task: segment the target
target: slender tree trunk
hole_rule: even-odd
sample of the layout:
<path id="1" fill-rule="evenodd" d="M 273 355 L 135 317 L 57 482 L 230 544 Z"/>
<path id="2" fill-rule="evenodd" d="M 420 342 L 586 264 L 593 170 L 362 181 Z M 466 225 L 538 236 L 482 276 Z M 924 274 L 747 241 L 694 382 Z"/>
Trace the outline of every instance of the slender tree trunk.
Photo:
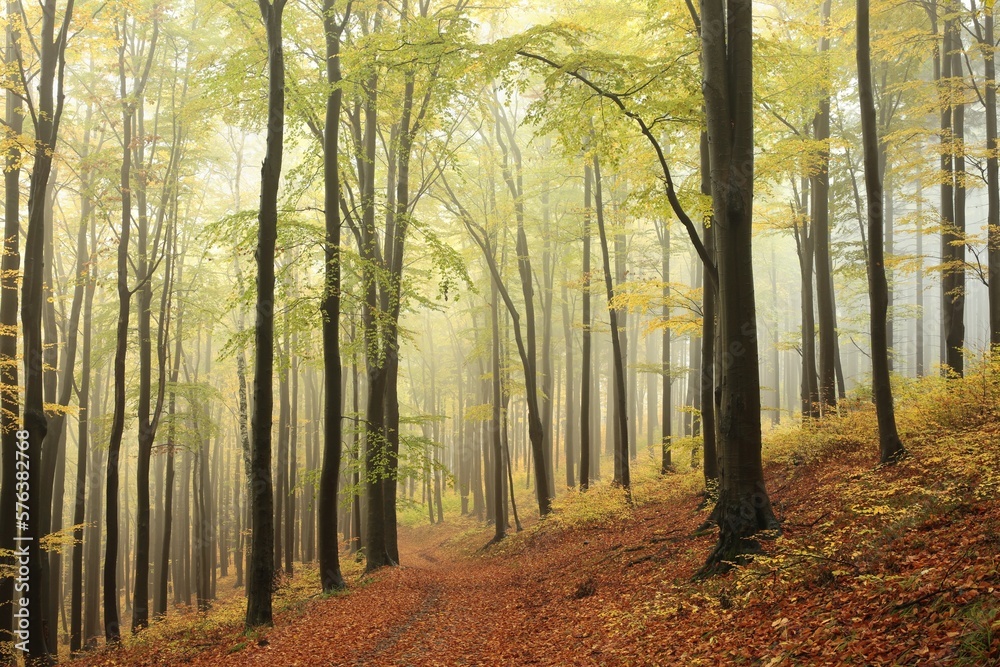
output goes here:
<path id="1" fill-rule="evenodd" d="M 591 390 L 592 386 L 591 373 L 592 358 L 591 349 L 591 305 L 590 301 L 591 281 L 591 207 L 593 174 L 591 165 L 586 164 L 584 168 L 584 200 L 583 245 L 582 348 L 580 429 L 580 490 L 585 491 L 589 488 L 591 464 Z"/>
<path id="2" fill-rule="evenodd" d="M 964 374 L 965 317 L 966 278 L 965 274 L 966 252 L 966 186 L 964 130 L 965 105 L 959 101 L 954 103 L 952 114 L 952 140 L 954 192 L 954 228 L 945 232 L 950 232 L 949 245 L 949 255 L 954 265 L 952 272 L 953 281 L 950 296 L 950 306 L 945 315 L 947 339 L 947 366 L 960 376 Z M 963 46 L 961 34 L 963 27 L 956 17 L 952 20 L 951 67 L 952 77 L 962 77 Z M 950 83 L 954 88 L 950 98 L 960 100 L 964 81 Z"/>
<path id="3" fill-rule="evenodd" d="M 554 262 L 552 256 L 550 233 L 550 205 L 549 184 L 545 182 L 541 196 L 542 216 L 542 241 L 543 245 L 541 282 L 543 290 L 541 295 L 542 307 L 541 389 L 541 414 L 544 438 L 544 448 L 546 455 L 547 489 L 550 497 L 555 497 L 555 477 L 554 454 L 555 442 L 552 437 L 553 431 L 553 399 L 552 325 L 553 281 Z"/>
<path id="4" fill-rule="evenodd" d="M 878 166 L 878 142 L 871 70 L 871 59 L 869 29 L 869 0 L 857 0 L 857 61 L 864 153 L 866 190 L 868 199 L 868 229 L 869 251 L 868 274 L 871 309 L 871 340 L 873 389 L 879 429 L 881 463 L 891 463 L 905 453 L 897 433 L 889 373 L 886 326 L 888 289 L 883 258 L 882 201 L 882 184 Z"/>
<path id="5" fill-rule="evenodd" d="M 603 212 L 601 171 L 599 158 L 595 155 L 593 159 L 594 179 L 594 193 L 596 217 L 604 266 L 606 292 L 609 311 L 613 357 L 613 375 L 615 388 L 617 427 L 620 431 L 621 442 L 615 449 L 615 483 L 625 488 L 627 492 L 631 493 L 627 414 L 627 392 L 625 384 L 624 361 L 620 337 L 622 334 L 618 325 L 618 311 L 614 304 L 614 293 L 608 245 Z"/>
<path id="6" fill-rule="evenodd" d="M 288 576 L 293 576 L 293 562 L 295 555 L 296 480 L 298 427 L 298 360 L 295 352 L 297 336 L 293 335 L 291 348 L 289 354 L 291 359 L 290 366 L 290 403 L 288 449 L 288 484 L 286 501 L 285 534 L 285 569 Z"/>
<path id="7" fill-rule="evenodd" d="M 916 329 L 915 335 L 916 357 L 916 377 L 923 377 L 925 373 L 924 341 L 924 288 L 923 281 L 924 277 L 923 220 L 923 199 L 922 190 L 918 184 L 917 201 L 917 209 L 915 227 L 916 256 L 917 266 L 915 271 Z M 990 259 L 992 271 L 994 263 Z"/>
<path id="8" fill-rule="evenodd" d="M 148 218 L 145 213 L 145 201 L 140 205 L 139 232 L 139 258 L 138 271 L 143 283 L 139 291 L 139 342 L 140 382 L 138 406 L 139 424 L 137 479 L 136 562 L 132 627 L 134 633 L 147 626 L 149 618 L 150 519 L 149 478 L 150 459 L 164 401 L 166 374 L 166 350 L 168 338 L 173 266 L 173 253 L 172 240 L 175 233 L 177 180 L 172 173 L 180 156 L 180 136 L 175 125 L 171 158 L 172 169 L 168 167 L 167 182 L 171 184 L 163 190 L 156 221 L 156 237 L 163 226 L 168 206 L 172 212 L 164 234 L 164 247 L 159 251 L 163 254 L 165 269 L 161 295 L 157 345 L 158 378 L 155 402 L 151 410 L 152 392 L 151 319 L 152 285 L 152 271 L 158 260 L 155 256 L 158 248 L 152 247 L 153 258 L 149 256 L 148 241 Z M 140 192 L 145 199 L 144 187 Z"/>
<path id="9" fill-rule="evenodd" d="M 528 415 L 528 430 L 534 468 L 536 495 L 541 516 L 547 515 L 552 508 L 548 491 L 545 451 L 546 437 L 539 406 L 540 402 L 537 379 L 536 322 L 534 307 L 534 281 L 524 220 L 524 209 L 521 155 L 512 128 L 504 115 L 494 108 L 496 122 L 496 137 L 504 157 L 502 173 L 513 199 L 516 224 L 516 239 L 517 264 L 524 302 L 525 331 L 524 336 L 526 349 L 522 354 L 525 376 L 525 386 Z M 510 304 L 507 305 L 520 339 L 520 325 Z M 507 138 L 507 144 L 503 138 L 503 133 Z M 510 164 L 512 158 L 513 171 Z"/>
<path id="10" fill-rule="evenodd" d="M 818 384 L 816 371 L 814 301 L 813 283 L 814 241 L 815 231 L 809 229 L 810 225 L 799 203 L 796 216 L 801 222 L 801 227 L 796 227 L 796 239 L 800 265 L 801 287 L 801 342 L 802 364 L 801 407 L 803 420 L 819 417 L 819 405 Z"/>
<path id="11" fill-rule="evenodd" d="M 661 462 L 660 471 L 662 475 L 674 470 L 671 453 L 672 419 L 672 384 L 671 361 L 670 308 L 671 291 L 670 284 L 670 234 L 669 225 L 664 221 L 661 230 L 661 271 L 663 284 L 661 314 L 663 321 L 661 359 L 662 391 L 662 406 L 661 421 L 662 425 L 661 446 Z"/>
<path id="12" fill-rule="evenodd" d="M 496 281 L 492 281 L 490 307 L 492 342 L 491 402 L 492 414 L 490 430 L 492 449 L 492 489 L 494 496 L 494 522 L 495 530 L 493 542 L 498 542 L 506 536 L 507 521 L 504 494 L 503 465 L 501 435 L 501 372 L 500 336 L 499 325 L 499 297 Z"/>
<path id="13" fill-rule="evenodd" d="M 895 252 L 894 243 L 894 236 L 895 216 L 893 187 L 894 181 L 892 170 L 884 167 L 882 171 L 884 204 L 883 209 L 883 218 L 885 255 L 889 258 L 890 266 L 886 267 L 887 285 L 887 314 L 886 335 L 888 355 L 888 363 L 890 374 L 894 371 L 895 356 L 894 319 L 894 278 L 891 263 Z"/>
<path id="14" fill-rule="evenodd" d="M 288 460 L 289 414 L 290 407 L 288 378 L 289 374 L 288 364 L 289 352 L 288 318 L 286 317 L 284 323 L 283 345 L 278 349 L 279 409 L 276 480 L 275 484 L 274 529 L 274 560 L 276 569 L 283 570 L 285 504 L 288 494 Z"/>
<path id="15" fill-rule="evenodd" d="M 82 186 L 81 219 L 82 239 L 78 244 L 78 257 L 85 258 L 76 276 L 84 290 L 83 315 L 83 343 L 81 376 L 78 392 L 79 417 L 78 421 L 77 466 L 76 491 L 74 499 L 73 532 L 74 542 L 72 555 L 70 645 L 71 656 L 76 654 L 83 649 L 83 571 L 85 507 L 89 448 L 91 363 L 93 302 L 96 284 L 95 280 L 96 234 L 91 197 L 89 172 L 85 172 Z M 88 251 L 86 237 L 89 231 L 93 244 Z M 85 136 L 84 146 L 89 148 L 89 136 Z"/>
<path id="16" fill-rule="evenodd" d="M 102 472 L 104 462 L 103 449 L 93 447 L 90 468 L 96 472 L 90 476 L 88 494 L 92 501 L 87 509 L 88 521 L 91 527 L 87 532 L 89 539 L 85 538 L 85 588 L 84 631 L 83 636 L 84 648 L 89 649 L 95 647 L 101 632 L 100 591 L 100 564 L 102 501 L 100 491 L 104 481 Z M 99 381 L 95 385 L 94 405 L 100 405 L 97 388 L 101 385 Z M 93 439 L 93 431 L 88 438 Z"/>
<path id="17" fill-rule="evenodd" d="M 175 436 L 176 392 L 171 388 L 168 401 L 168 415 L 164 501 L 163 533 L 160 545 L 161 549 L 157 571 L 156 590 L 154 597 L 154 618 L 166 617 L 167 611 L 169 569 L 173 521 L 173 507 L 176 449 Z M 179 377 L 179 370 L 183 357 L 182 342 L 183 302 L 179 302 L 175 338 L 175 346 L 172 363 L 170 381 L 172 387 L 176 387 Z M 181 275 L 179 267 L 178 272 L 178 282 L 180 282 Z M 175 578 L 175 588 L 177 583 Z"/>
<path id="18" fill-rule="evenodd" d="M 707 489 L 715 489 L 719 478 L 719 464 L 718 431 L 716 419 L 716 358 L 717 354 L 716 345 L 719 332 L 718 313 L 719 294 L 717 284 L 712 280 L 706 280 L 703 284 L 701 350 L 701 399 L 700 403 L 703 447 L 703 475 Z M 700 138 L 700 167 L 701 193 L 709 198 L 712 194 L 710 145 L 707 131 L 702 131 Z M 712 261 L 716 261 L 716 246 L 717 232 L 715 224 L 710 222 L 707 226 L 703 226 L 702 234 L 707 255 Z"/>
<path id="19" fill-rule="evenodd" d="M 574 380 L 574 351 L 573 318 L 569 310 L 568 276 L 564 275 L 561 288 L 562 311 L 565 345 L 565 379 L 564 402 L 566 413 L 566 420 L 564 436 L 564 448 L 566 483 L 567 488 L 571 489 L 575 487 L 576 454 L 575 449 L 576 435 L 575 431 L 577 416 L 575 411 Z"/>

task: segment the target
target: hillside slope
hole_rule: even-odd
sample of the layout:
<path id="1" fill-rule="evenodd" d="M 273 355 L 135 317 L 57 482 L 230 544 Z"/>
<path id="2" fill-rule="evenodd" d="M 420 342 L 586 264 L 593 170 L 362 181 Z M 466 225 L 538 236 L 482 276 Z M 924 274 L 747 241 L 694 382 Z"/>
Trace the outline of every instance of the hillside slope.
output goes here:
<path id="1" fill-rule="evenodd" d="M 404 567 L 381 571 L 369 580 L 352 579 L 348 593 L 328 598 L 310 597 L 309 576 L 284 592 L 276 626 L 250 638 L 240 634 L 239 600 L 224 603 L 193 627 L 180 624 L 148 632 L 117 651 L 97 653 L 78 664 L 307 665 L 897 665 L 1000 665 L 1000 445 L 993 376 L 945 387 L 933 380 L 902 389 L 900 425 L 911 456 L 895 467 L 877 468 L 873 413 L 866 403 L 857 403 L 819 427 L 776 430 L 768 439 L 767 487 L 783 522 L 783 535 L 765 542 L 765 555 L 723 577 L 691 581 L 713 542 L 714 534 L 694 534 L 707 515 L 697 491 L 698 471 L 661 477 L 650 467 L 640 468 L 632 507 L 619 491 L 604 487 L 560 501 L 554 516 L 483 552 L 490 531 L 465 519 L 401 532 Z"/>

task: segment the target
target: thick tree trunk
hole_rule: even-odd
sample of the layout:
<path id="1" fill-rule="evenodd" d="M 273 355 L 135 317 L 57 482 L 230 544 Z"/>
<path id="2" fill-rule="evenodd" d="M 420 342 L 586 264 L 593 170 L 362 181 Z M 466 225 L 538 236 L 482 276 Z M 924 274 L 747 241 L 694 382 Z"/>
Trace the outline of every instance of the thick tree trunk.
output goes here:
<path id="1" fill-rule="evenodd" d="M 342 102 L 340 59 L 341 36 L 349 16 L 340 25 L 335 20 L 332 0 L 325 0 L 324 5 L 324 27 L 327 61 L 327 80 L 331 87 L 326 102 L 326 118 L 323 149 L 324 168 L 325 244 L 324 296 L 321 306 L 323 317 L 323 364 L 325 388 L 323 406 L 323 455 L 318 502 L 319 538 L 319 561 L 321 584 L 324 593 L 344 587 L 339 560 L 339 544 L 337 538 L 337 499 L 343 436 L 341 381 L 342 369 L 339 334 L 341 303 L 340 299 L 341 263 L 340 252 L 341 220 L 340 216 L 339 127 Z M 355 404 L 357 393 L 357 377 L 355 372 Z M 352 544 L 358 536 L 353 535 Z"/>
<path id="2" fill-rule="evenodd" d="M 0 257 L 0 447 L 2 454 L 0 465 L 0 516 L 12 517 L 15 511 L 16 497 L 15 463 L 17 452 L 17 431 L 19 411 L 17 345 L 18 276 L 20 272 L 20 167 L 22 156 L 19 141 L 6 141 L 4 177 L 4 228 L 3 253 Z M 11 633 L 14 607 L 14 577 L 0 577 L 0 641 L 8 641 L 14 637 Z M 18 136 L 23 132 L 24 120 L 21 97 L 8 88 L 6 92 L 6 124 L 11 135 Z M 6 51 L 4 61 L 12 68 L 20 56 L 19 35 L 14 21 L 8 21 L 6 28 Z M 0 550 L 14 551 L 16 526 L 13 521 L 0 521 Z M 20 2 L 7 2 L 7 16 L 20 14 Z M 5 555 L 0 560 L 0 565 L 13 565 L 13 560 Z"/>
<path id="3" fill-rule="evenodd" d="M 955 278 L 953 234 L 955 220 L 954 203 L 954 190 L 952 109 L 949 90 L 951 85 L 953 20 L 945 20 L 943 28 L 942 39 L 934 65 L 934 77 L 938 87 L 940 111 L 941 175 L 940 204 L 941 230 L 941 286 L 940 361 L 943 373 L 947 375 L 953 356 L 950 344 L 957 339 L 955 328 Z M 937 20 L 935 14 L 931 20 Z"/>
<path id="4" fill-rule="evenodd" d="M 987 156 L 986 160 L 988 208 L 987 212 L 988 240 L 988 263 L 989 269 L 988 292 L 990 332 L 990 346 L 1000 345 L 1000 171 L 997 153 L 998 148 L 997 107 L 994 21 L 992 6 L 985 13 L 983 20 L 983 33 L 979 45 L 982 52 L 984 64 L 984 82 L 985 124 Z"/>
<path id="5" fill-rule="evenodd" d="M 703 30 L 702 35 L 705 98 L 711 154 L 712 198 L 718 257 L 721 335 L 725 357 L 721 373 L 719 428 L 721 437 L 719 499 L 713 515 L 720 528 L 719 542 L 705 565 L 709 572 L 758 547 L 752 536 L 760 530 L 778 527 L 765 487 L 761 456 L 760 391 L 752 258 L 753 142 L 752 40 L 752 2 L 748 0 L 728 0 L 728 12 L 721 0 L 703 1 L 703 21 L 705 25 L 728 25 L 729 31 Z"/>
<path id="6" fill-rule="evenodd" d="M 56 31 L 55 0 L 45 0 L 42 6 L 39 64 L 35 81 L 24 82 L 26 90 L 38 90 L 33 114 L 35 137 L 34 161 L 29 184 L 28 223 L 25 244 L 21 307 L 21 318 L 24 344 L 23 353 L 25 369 L 23 431 L 16 432 L 18 451 L 24 451 L 28 468 L 28 494 L 38 508 L 39 516 L 28 516 L 19 530 L 27 543 L 29 576 L 33 582 L 42 582 L 45 566 L 38 541 L 44 533 L 43 523 L 51 508 L 45 504 L 50 497 L 52 479 L 43 477 L 44 454 L 43 445 L 48 428 L 43 402 L 44 369 L 43 362 L 42 315 L 44 304 L 43 274 L 47 200 L 52 163 L 63 105 L 63 70 L 65 45 L 73 8 L 72 1 L 67 5 L 58 35 Z M 46 618 L 44 585 L 32 585 L 26 593 L 30 635 L 26 639 L 28 661 L 45 664 L 51 661 L 46 642 L 47 623 L 51 623 L 53 632 L 55 619 Z M 16 47 L 16 36 L 7 44 Z"/>
<path id="7" fill-rule="evenodd" d="M 258 0 L 267 35 L 269 83 L 266 151 L 261 173 L 261 189 L 257 251 L 257 294 L 255 334 L 256 355 L 255 359 L 251 465 L 253 478 L 250 483 L 252 510 L 252 545 L 251 566 L 248 570 L 248 597 L 245 626 L 251 628 L 272 623 L 272 591 L 274 572 L 273 547 L 273 495 L 271 475 L 271 436 L 273 397 L 274 264 L 278 217 L 277 200 L 283 150 L 285 81 L 281 22 L 286 0 Z"/>
<path id="8" fill-rule="evenodd" d="M 830 255 L 829 194 L 829 168 L 830 162 L 828 142 L 830 138 L 830 92 L 826 89 L 824 98 L 820 100 L 819 109 L 813 120 L 814 139 L 820 143 L 819 160 L 819 169 L 811 179 L 813 234 L 815 258 L 816 294 L 819 334 L 819 348 L 818 353 L 819 369 L 818 396 L 821 411 L 836 406 L 836 374 L 835 365 L 837 344 L 833 298 L 833 285 Z M 824 0 L 821 6 L 821 34 L 818 50 L 825 70 L 830 70 L 826 54 L 829 50 L 829 39 L 828 35 L 831 7 L 831 0 Z"/>

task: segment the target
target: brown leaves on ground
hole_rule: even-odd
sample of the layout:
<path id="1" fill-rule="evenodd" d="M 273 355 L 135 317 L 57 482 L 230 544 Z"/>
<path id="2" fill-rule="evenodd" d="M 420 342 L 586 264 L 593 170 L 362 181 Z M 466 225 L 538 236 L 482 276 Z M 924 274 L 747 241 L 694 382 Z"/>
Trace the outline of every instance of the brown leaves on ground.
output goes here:
<path id="1" fill-rule="evenodd" d="M 809 457 L 772 455 L 767 484 L 784 527 L 783 535 L 765 543 L 765 555 L 725 576 L 694 583 L 690 580 L 713 545 L 714 535 L 693 535 L 708 513 L 690 490 L 692 474 L 660 479 L 650 472 L 637 486 L 638 506 L 629 509 L 613 489 L 597 489 L 563 504 L 556 514 L 480 554 L 489 533 L 465 518 L 439 526 L 401 530 L 404 567 L 387 569 L 366 580 L 352 579 L 348 593 L 327 598 L 290 595 L 274 626 L 252 637 L 242 635 L 238 619 L 214 624 L 212 633 L 187 629 L 187 643 L 198 651 L 177 654 L 178 635 L 92 656 L 80 664 L 303 665 L 905 665 L 1000 665 L 1000 503 L 995 492 L 1000 475 L 1000 426 L 992 419 L 957 431 L 918 414 L 902 415 L 901 424 L 915 424 L 906 437 L 911 456 L 894 467 L 876 467 L 871 408 L 861 405 L 815 431 L 804 430 L 794 436 L 811 447 Z"/>

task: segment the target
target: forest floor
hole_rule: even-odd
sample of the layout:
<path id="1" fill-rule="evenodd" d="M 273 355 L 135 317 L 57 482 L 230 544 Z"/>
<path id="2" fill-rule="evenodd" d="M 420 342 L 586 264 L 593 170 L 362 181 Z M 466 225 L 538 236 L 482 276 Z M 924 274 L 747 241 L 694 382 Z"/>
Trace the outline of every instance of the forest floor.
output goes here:
<path id="1" fill-rule="evenodd" d="M 445 524 L 401 529 L 401 566 L 361 578 L 357 565 L 350 562 L 348 591 L 327 597 L 315 594 L 316 570 L 307 568 L 280 589 L 275 626 L 249 636 L 242 634 L 242 601 L 235 595 L 205 615 L 174 616 L 113 651 L 101 650 L 74 665 L 103 665 L 496 665 L 1000 665 L 1000 389 L 992 376 L 961 381 L 949 388 L 931 381 L 899 390 L 899 424 L 910 456 L 896 466 L 878 467 L 874 414 L 865 400 L 846 405 L 842 415 L 812 427 L 784 426 L 769 433 L 765 452 L 768 489 L 783 525 L 782 536 L 764 542 L 765 554 L 725 575 L 702 581 L 691 580 L 713 544 L 714 534 L 694 533 L 707 516 L 696 470 L 660 477 L 652 462 L 638 465 L 632 505 L 616 490 L 602 485 L 585 494 L 565 494 L 549 519 L 529 521 L 525 530 L 485 550 L 491 530 L 469 518 L 447 517 Z"/>

